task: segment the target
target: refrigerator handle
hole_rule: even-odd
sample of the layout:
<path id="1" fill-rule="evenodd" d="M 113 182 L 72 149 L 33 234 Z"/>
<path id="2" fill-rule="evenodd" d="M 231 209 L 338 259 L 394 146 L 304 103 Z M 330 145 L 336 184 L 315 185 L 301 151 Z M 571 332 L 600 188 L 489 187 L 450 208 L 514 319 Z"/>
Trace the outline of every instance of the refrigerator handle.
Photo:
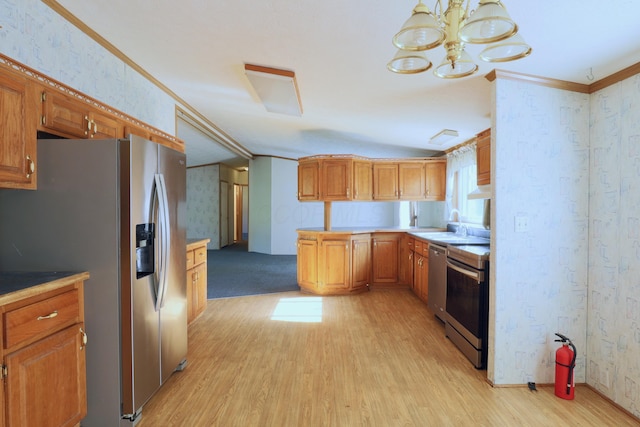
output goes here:
<path id="1" fill-rule="evenodd" d="M 155 307 L 156 311 L 160 310 L 163 306 L 167 288 L 168 275 L 167 269 L 169 264 L 170 254 L 170 230 L 169 211 L 165 181 L 163 174 L 155 174 L 155 181 L 158 200 L 158 205 L 159 215 L 158 221 L 160 249 L 159 269 L 159 281 L 158 290 Z"/>

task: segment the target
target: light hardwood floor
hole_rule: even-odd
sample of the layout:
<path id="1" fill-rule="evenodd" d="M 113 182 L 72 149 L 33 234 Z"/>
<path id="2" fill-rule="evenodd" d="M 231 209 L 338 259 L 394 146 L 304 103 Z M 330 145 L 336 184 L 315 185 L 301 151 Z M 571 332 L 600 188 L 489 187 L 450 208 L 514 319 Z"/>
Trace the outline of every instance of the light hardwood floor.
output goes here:
<path id="1" fill-rule="evenodd" d="M 206 312 L 190 326 L 188 364 L 184 371 L 173 375 L 166 384 L 144 407 L 139 427 L 176 426 L 278 426 L 578 426 L 638 426 L 639 422 L 614 406 L 586 386 L 577 386 L 575 400 L 567 401 L 554 397 L 553 387 L 538 387 L 539 391 L 533 393 L 526 388 L 492 388 L 486 381 L 486 371 L 476 370 L 444 335 L 443 326 L 413 294 L 408 291 L 377 291 L 351 296 L 321 298 L 293 292 L 208 301 Z M 271 319 L 279 304 L 301 309 L 299 320 L 314 315 L 318 301 L 322 306 L 322 323 L 291 322 Z"/>

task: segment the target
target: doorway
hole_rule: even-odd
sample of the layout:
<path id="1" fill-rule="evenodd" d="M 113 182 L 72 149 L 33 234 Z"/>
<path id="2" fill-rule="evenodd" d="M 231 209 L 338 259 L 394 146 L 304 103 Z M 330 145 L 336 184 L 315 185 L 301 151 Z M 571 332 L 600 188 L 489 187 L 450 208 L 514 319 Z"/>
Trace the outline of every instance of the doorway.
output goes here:
<path id="1" fill-rule="evenodd" d="M 248 240 L 248 185 L 234 184 L 234 211 L 233 220 L 234 242 L 243 242 Z"/>

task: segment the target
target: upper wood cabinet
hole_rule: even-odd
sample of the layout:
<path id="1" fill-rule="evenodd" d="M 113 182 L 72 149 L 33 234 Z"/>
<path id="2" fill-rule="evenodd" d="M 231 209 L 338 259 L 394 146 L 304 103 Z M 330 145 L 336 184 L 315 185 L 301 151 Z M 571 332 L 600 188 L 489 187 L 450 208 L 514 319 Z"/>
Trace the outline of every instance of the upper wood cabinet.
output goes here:
<path id="1" fill-rule="evenodd" d="M 425 175 L 425 166 L 424 162 L 400 162 L 398 166 L 399 200 L 424 200 L 426 195 L 425 188 L 426 184 Z"/>
<path id="2" fill-rule="evenodd" d="M 426 185 L 425 190 L 425 200 L 434 201 L 444 201 L 446 193 L 446 161 L 436 161 L 432 162 L 427 162 L 425 166 Z"/>
<path id="3" fill-rule="evenodd" d="M 399 194 L 398 173 L 399 167 L 397 162 L 373 162 L 373 200 L 398 200 Z"/>
<path id="4" fill-rule="evenodd" d="M 477 135 L 476 151 L 477 159 L 477 185 L 487 185 L 491 183 L 491 129 L 487 129 Z"/>
<path id="5" fill-rule="evenodd" d="M 352 196 L 353 200 L 359 200 L 363 201 L 372 200 L 373 198 L 372 162 L 367 160 L 354 160 L 353 165 L 353 187 Z"/>
<path id="6" fill-rule="evenodd" d="M 306 160 L 304 161 L 300 160 L 298 166 L 298 200 L 303 201 L 320 200 L 320 160 Z"/>
<path id="7" fill-rule="evenodd" d="M 103 114 L 88 105 L 80 102 L 76 99 L 53 91 L 42 91 L 41 96 L 42 105 L 41 128 L 46 131 L 54 131 L 68 137 L 101 139 L 108 138 L 120 138 L 124 136 L 123 125 L 116 119 Z"/>
<path id="8" fill-rule="evenodd" d="M 322 200 L 327 201 L 342 201 L 351 199 L 352 173 L 352 159 L 324 159 L 321 161 L 320 192 Z"/>
<path id="9" fill-rule="evenodd" d="M 33 84 L 27 78 L 0 74 L 0 188 L 36 189 L 37 156 L 36 143 L 36 108 L 32 92 Z"/>
<path id="10" fill-rule="evenodd" d="M 371 200 L 380 201 L 403 200 L 445 200 L 446 160 L 438 158 L 396 159 L 369 159 L 358 157 L 313 156 L 299 159 L 298 168 L 298 200 L 304 201 Z"/>

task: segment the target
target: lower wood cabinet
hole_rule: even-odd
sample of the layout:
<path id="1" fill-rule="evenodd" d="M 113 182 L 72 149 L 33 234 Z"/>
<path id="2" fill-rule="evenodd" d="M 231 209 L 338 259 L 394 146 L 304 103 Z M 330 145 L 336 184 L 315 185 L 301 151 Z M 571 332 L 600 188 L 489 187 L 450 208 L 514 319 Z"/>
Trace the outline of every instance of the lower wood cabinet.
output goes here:
<path id="1" fill-rule="evenodd" d="M 365 291 L 371 288 L 402 289 L 411 288 L 422 301 L 427 302 L 428 294 L 428 242 L 413 237 L 404 232 L 342 232 L 298 230 L 297 253 L 297 280 L 301 290 L 320 295 L 335 295 L 355 293 Z"/>
<path id="2" fill-rule="evenodd" d="M 355 293 L 367 290 L 370 281 L 371 261 L 371 239 L 369 234 L 309 232 L 299 232 L 297 246 L 297 272 L 298 284 L 302 290 L 321 295 L 335 295 Z"/>
<path id="3" fill-rule="evenodd" d="M 186 280 L 187 290 L 187 320 L 189 324 L 194 320 L 206 309 L 207 301 L 207 244 L 211 239 L 203 239 L 187 242 L 187 276 Z"/>
<path id="4" fill-rule="evenodd" d="M 428 242 L 419 239 L 415 239 L 414 244 L 414 272 L 412 288 L 413 292 L 424 302 L 427 303 L 428 297 L 428 275 L 429 261 L 429 246 Z"/>
<path id="5" fill-rule="evenodd" d="M 87 339 L 84 329 L 84 313 L 83 280 L 89 277 L 86 273 L 63 287 L 43 287 L 41 292 L 36 286 L 26 297 L 3 303 L 0 307 L 2 314 L 2 375 L 5 387 L 0 388 L 0 398 L 4 392 L 3 416 L 0 424 L 13 427 L 28 426 L 78 426 L 87 413 L 85 344 Z"/>
<path id="6" fill-rule="evenodd" d="M 393 232 L 389 233 L 372 233 L 372 284 L 376 286 L 394 286 L 401 285 L 399 264 L 401 239 L 405 233 L 398 233 Z"/>

